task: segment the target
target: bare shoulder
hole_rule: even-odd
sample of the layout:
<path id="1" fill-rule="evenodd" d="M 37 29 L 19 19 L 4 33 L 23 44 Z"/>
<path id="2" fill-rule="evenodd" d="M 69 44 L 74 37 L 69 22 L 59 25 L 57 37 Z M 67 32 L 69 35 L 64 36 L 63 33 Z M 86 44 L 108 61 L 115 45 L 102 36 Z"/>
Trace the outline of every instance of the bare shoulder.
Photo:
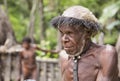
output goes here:
<path id="1" fill-rule="evenodd" d="M 99 54 L 103 54 L 107 56 L 113 56 L 117 54 L 116 51 L 115 47 L 114 47 L 110 45 L 105 45 L 101 47 L 101 53 Z"/>
<path id="2" fill-rule="evenodd" d="M 32 47 L 37 47 L 37 45 L 35 44 L 31 44 Z"/>
<path id="3" fill-rule="evenodd" d="M 106 44 L 106 51 L 114 53 L 115 51 L 116 53 L 115 47 L 112 46 L 108 44 L 107 46 Z"/>
<path id="4" fill-rule="evenodd" d="M 99 60 L 104 63 L 105 62 L 111 62 L 112 60 L 117 61 L 117 53 L 115 47 L 114 47 L 110 45 L 105 45 L 100 47 L 99 56 Z"/>
<path id="5" fill-rule="evenodd" d="M 117 81 L 118 71 L 118 62 L 117 53 L 115 49 L 116 48 L 110 45 L 103 45 L 101 46 L 100 46 L 97 53 L 99 54 L 97 54 L 98 58 L 98 61 L 100 66 L 99 70 L 99 74 L 97 75 L 99 75 L 97 79 L 101 81 Z M 103 78 L 102 80 L 100 79 Z"/>
<path id="6" fill-rule="evenodd" d="M 35 44 L 31 44 L 31 46 L 33 49 L 37 49 L 39 47 Z"/>

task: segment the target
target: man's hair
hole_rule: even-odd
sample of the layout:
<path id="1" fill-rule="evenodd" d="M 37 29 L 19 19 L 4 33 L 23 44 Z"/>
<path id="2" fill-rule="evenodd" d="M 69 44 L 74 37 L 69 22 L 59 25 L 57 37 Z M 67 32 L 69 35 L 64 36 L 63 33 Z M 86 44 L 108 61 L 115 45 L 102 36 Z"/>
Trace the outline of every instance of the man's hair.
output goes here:
<path id="1" fill-rule="evenodd" d="M 81 27 L 84 29 L 86 29 L 86 31 L 89 31 L 90 35 L 93 36 L 97 33 L 100 27 L 100 26 L 97 19 L 94 15 L 89 9 L 82 6 L 73 6 L 65 10 L 61 16 L 56 17 L 51 21 L 52 25 L 56 28 L 58 28 L 62 26 L 73 27 L 75 28 L 76 27 L 80 28 Z"/>
<path id="2" fill-rule="evenodd" d="M 54 27 L 57 28 L 62 27 L 60 26 L 74 27 L 83 27 L 87 30 L 86 31 L 90 32 L 93 37 L 98 31 L 99 31 L 100 27 L 99 23 L 93 22 L 94 21 L 89 21 L 81 19 L 78 19 L 70 17 L 64 17 L 61 16 L 53 18 L 51 22 Z"/>
<path id="3" fill-rule="evenodd" d="M 25 37 L 24 39 L 23 37 L 22 44 L 24 42 L 31 43 L 31 39 L 29 37 Z"/>

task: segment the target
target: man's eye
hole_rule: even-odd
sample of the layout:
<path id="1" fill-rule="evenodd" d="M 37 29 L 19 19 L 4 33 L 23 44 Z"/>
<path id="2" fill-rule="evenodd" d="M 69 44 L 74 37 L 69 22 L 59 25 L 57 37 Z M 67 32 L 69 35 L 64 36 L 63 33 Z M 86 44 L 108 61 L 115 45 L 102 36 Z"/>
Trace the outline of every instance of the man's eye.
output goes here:
<path id="1" fill-rule="evenodd" d="M 67 32 L 67 34 L 72 34 L 72 32 Z"/>
<path id="2" fill-rule="evenodd" d="M 66 33 L 70 36 L 73 36 L 73 33 L 71 32 Z"/>

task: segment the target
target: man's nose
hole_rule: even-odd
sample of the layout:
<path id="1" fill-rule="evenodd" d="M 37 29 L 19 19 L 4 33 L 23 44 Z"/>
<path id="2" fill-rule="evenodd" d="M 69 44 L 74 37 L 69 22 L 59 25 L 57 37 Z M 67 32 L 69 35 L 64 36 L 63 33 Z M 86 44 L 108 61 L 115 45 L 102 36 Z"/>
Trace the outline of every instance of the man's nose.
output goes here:
<path id="1" fill-rule="evenodd" d="M 67 34 L 64 34 L 62 37 L 62 42 L 66 43 L 67 42 L 69 41 L 69 38 Z"/>

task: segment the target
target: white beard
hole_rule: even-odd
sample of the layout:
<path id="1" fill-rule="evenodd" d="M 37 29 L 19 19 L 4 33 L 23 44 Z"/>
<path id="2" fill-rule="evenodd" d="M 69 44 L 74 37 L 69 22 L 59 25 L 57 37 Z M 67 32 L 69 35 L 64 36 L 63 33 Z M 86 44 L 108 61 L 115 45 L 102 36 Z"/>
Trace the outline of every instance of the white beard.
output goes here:
<path id="1" fill-rule="evenodd" d="M 77 53 L 73 55 L 67 54 L 71 57 L 80 56 L 83 51 L 83 50 L 85 46 L 85 40 L 83 40 L 82 43 L 83 44 L 80 49 L 79 52 L 78 51 Z"/>

